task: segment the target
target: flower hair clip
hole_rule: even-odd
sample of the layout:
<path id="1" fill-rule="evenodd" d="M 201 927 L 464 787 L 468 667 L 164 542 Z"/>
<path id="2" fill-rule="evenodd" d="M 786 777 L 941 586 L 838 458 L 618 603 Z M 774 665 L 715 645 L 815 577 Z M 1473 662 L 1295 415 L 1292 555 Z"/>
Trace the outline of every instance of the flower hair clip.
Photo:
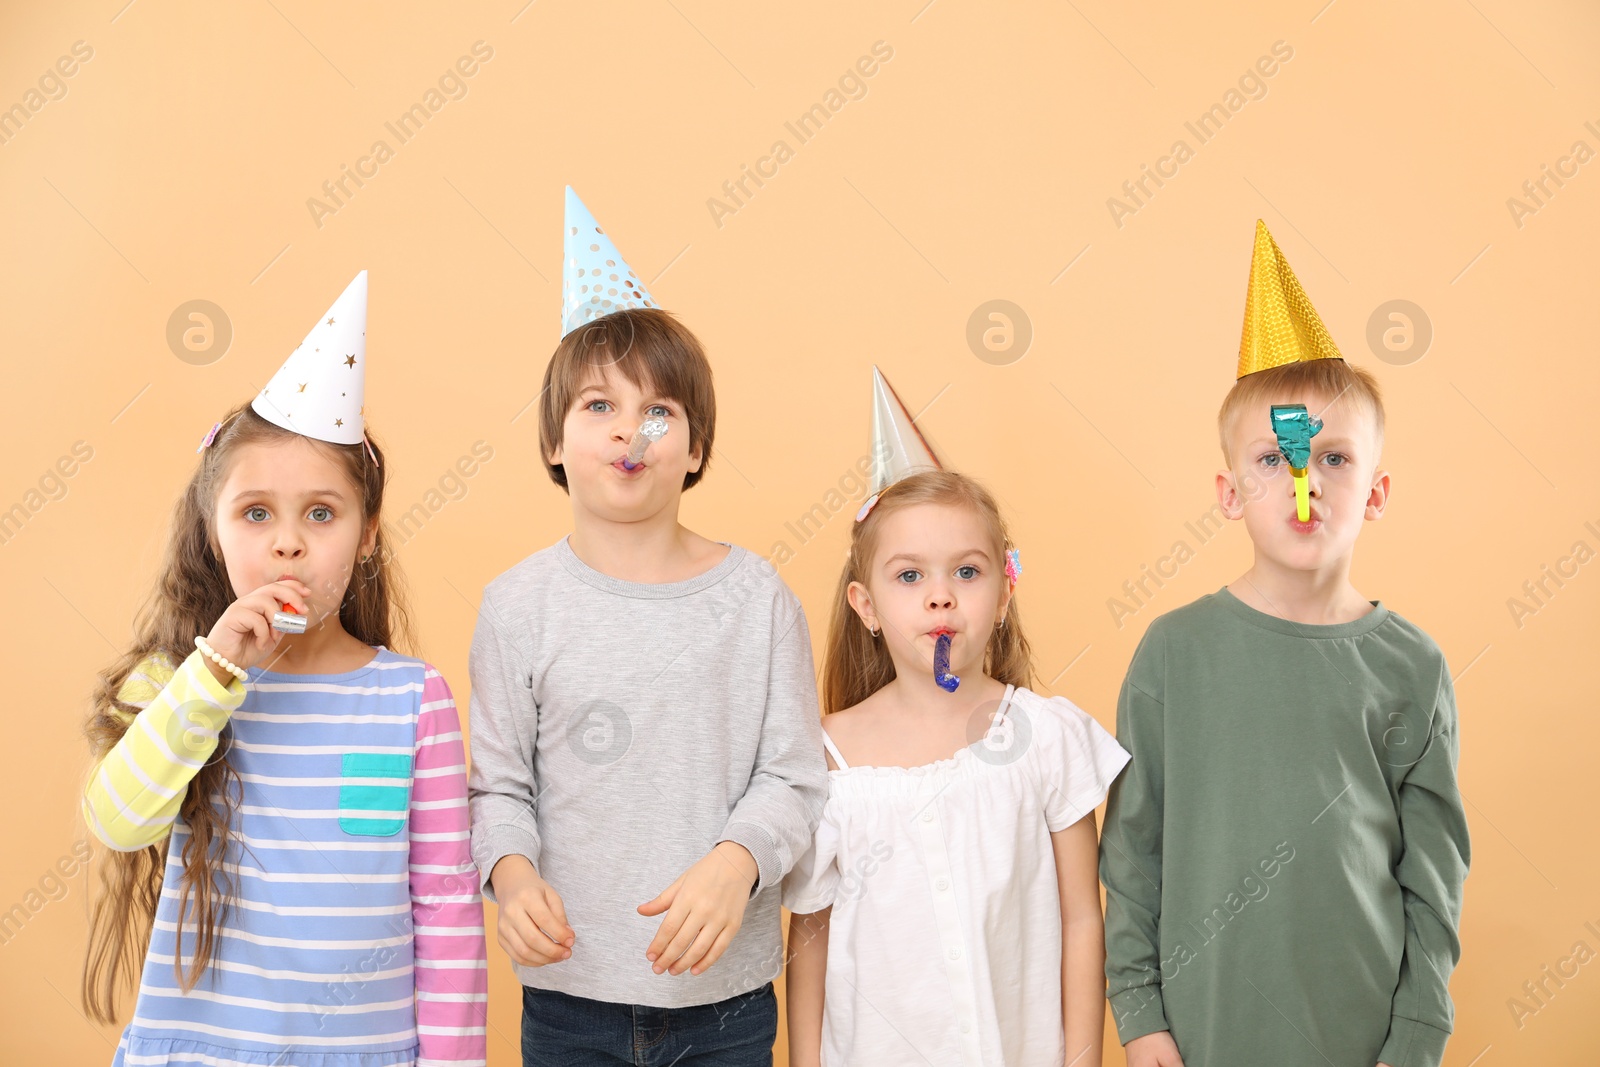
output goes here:
<path id="1" fill-rule="evenodd" d="M 881 494 L 876 493 L 867 499 L 858 511 L 855 517 L 855 521 L 859 523 L 865 520 L 877 503 Z"/>
<path id="2" fill-rule="evenodd" d="M 1005 551 L 1005 571 L 1011 587 L 1015 587 L 1022 571 L 1020 563 L 1020 550 L 1014 548 Z"/>

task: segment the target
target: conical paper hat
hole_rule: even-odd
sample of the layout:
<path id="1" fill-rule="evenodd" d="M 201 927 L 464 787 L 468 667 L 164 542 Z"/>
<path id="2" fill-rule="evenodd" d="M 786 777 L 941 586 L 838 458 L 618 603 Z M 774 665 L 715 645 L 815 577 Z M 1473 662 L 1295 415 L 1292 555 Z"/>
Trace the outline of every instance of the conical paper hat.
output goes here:
<path id="1" fill-rule="evenodd" d="M 1258 219 L 1249 279 L 1237 377 L 1292 363 L 1325 358 L 1343 358 L 1334 342 L 1263 221 Z"/>
<path id="2" fill-rule="evenodd" d="M 914 424 L 912 417 L 879 369 L 874 365 L 873 374 L 872 446 L 873 467 L 872 493 L 877 494 L 892 484 L 914 473 L 942 469 L 942 465 L 924 437 Z"/>
<path id="3" fill-rule="evenodd" d="M 593 320 L 623 309 L 659 306 L 572 188 L 567 186 L 565 192 L 565 211 L 562 310 L 562 336 Z"/>
<path id="4" fill-rule="evenodd" d="M 368 277 L 365 269 L 358 274 L 251 403 L 256 413 L 274 424 L 301 435 L 338 444 L 358 444 L 364 440 L 365 337 L 368 300 Z"/>

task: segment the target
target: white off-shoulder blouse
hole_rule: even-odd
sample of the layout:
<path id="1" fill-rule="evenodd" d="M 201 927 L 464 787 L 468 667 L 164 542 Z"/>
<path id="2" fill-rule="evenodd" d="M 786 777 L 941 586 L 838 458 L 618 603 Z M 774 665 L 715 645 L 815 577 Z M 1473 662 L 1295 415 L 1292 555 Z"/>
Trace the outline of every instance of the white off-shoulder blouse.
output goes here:
<path id="1" fill-rule="evenodd" d="M 1023 687 L 1008 686 L 985 738 L 944 760 L 913 768 L 848 766 L 824 729 L 824 743 L 840 768 L 829 772 L 829 792 L 814 843 L 783 882 L 782 904 L 803 915 L 831 907 L 821 1059 L 824 1067 L 918 1065 L 1060 1066 L 1064 1061 L 1061 976 L 1062 940 L 1059 889 L 1050 835 L 1094 812 L 1130 756 L 1094 719 L 1063 697 L 1045 698 Z"/>

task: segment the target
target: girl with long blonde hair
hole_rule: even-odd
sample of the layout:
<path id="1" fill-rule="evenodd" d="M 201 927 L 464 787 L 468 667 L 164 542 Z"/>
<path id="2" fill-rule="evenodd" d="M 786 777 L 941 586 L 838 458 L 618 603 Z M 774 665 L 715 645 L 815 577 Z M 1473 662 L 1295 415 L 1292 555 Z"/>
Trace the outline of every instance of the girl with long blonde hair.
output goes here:
<path id="1" fill-rule="evenodd" d="M 784 884 L 784 903 L 791 911 L 787 989 L 791 1062 L 797 1066 L 945 1062 L 1091 1067 L 1099 1064 L 1104 1014 L 1103 943 L 1094 812 L 1128 756 L 1093 719 L 1064 698 L 1033 693 L 1029 647 L 1015 594 L 1021 561 L 990 492 L 963 475 L 935 469 L 902 477 L 867 501 L 854 527 L 835 598 L 821 685 L 830 790 L 815 842 Z"/>

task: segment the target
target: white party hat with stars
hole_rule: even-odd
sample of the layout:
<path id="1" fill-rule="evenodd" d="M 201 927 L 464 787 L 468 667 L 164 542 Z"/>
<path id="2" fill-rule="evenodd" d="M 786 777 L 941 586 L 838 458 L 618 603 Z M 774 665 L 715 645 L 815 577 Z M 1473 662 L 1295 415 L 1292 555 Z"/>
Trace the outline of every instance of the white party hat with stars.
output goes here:
<path id="1" fill-rule="evenodd" d="M 358 444 L 364 442 L 364 416 L 365 340 L 368 300 L 368 276 L 365 270 L 359 273 L 252 402 L 253 411 L 270 422 L 300 435 L 339 444 Z"/>
<path id="2" fill-rule="evenodd" d="M 873 470 L 872 493 L 877 494 L 896 482 L 915 473 L 943 469 L 942 465 L 905 407 L 878 368 L 873 366 L 872 449 Z"/>
<path id="3" fill-rule="evenodd" d="M 565 190 L 565 213 L 562 297 L 562 336 L 593 320 L 620 310 L 659 306 L 573 189 L 568 185 Z"/>

